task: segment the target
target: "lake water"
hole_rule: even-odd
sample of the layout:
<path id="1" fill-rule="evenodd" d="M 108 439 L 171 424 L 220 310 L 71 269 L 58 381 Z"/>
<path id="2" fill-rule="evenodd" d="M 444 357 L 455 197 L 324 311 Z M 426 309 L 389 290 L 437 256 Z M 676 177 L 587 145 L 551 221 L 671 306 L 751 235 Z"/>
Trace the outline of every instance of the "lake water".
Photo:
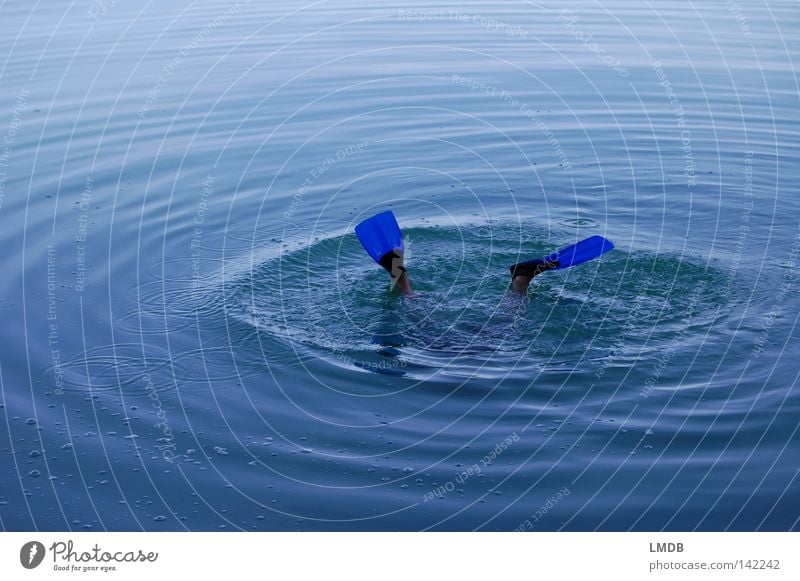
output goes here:
<path id="1" fill-rule="evenodd" d="M 491 2 L 405 6 L 380 2 L 139 2 L 108 0 L 68 4 L 47 0 L 0 7 L 0 265 L 0 413 L 0 526 L 6 530 L 788 530 L 800 527 L 798 340 L 800 225 L 799 11 L 796 2 Z M 406 238 L 409 273 L 418 294 L 407 299 L 388 293 L 388 276 L 366 256 L 352 232 L 355 223 L 386 208 L 395 211 Z M 593 235 L 613 239 L 616 249 L 595 262 L 537 277 L 526 299 L 509 294 L 508 266 Z"/>

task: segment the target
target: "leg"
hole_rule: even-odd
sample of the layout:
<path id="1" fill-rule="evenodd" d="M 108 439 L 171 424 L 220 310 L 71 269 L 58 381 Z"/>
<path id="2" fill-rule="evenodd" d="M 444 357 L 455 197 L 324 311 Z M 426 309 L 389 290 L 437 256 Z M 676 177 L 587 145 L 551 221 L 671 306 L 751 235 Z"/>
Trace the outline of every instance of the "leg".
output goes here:
<path id="1" fill-rule="evenodd" d="M 512 288 L 515 292 L 522 293 L 526 292 L 531 281 L 533 277 L 532 276 L 518 275 L 512 278 Z"/>
<path id="2" fill-rule="evenodd" d="M 559 267 L 559 263 L 555 261 L 550 262 L 546 262 L 542 260 L 535 260 L 516 264 L 510 267 L 512 278 L 512 287 L 515 292 L 525 293 L 532 279 L 543 272 Z"/>
<path id="3" fill-rule="evenodd" d="M 413 292 L 406 269 L 403 264 L 403 255 L 401 249 L 397 249 L 386 254 L 381 258 L 380 265 L 390 274 L 391 280 L 390 289 L 398 288 L 401 293 L 407 296 L 413 294 Z"/>

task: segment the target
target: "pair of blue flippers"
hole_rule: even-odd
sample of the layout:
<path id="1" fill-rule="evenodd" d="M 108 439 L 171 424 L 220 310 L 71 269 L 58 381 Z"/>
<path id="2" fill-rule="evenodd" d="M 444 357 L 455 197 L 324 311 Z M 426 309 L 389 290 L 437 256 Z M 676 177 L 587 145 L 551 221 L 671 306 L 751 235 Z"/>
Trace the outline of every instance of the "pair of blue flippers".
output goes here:
<path id="1" fill-rule="evenodd" d="M 564 269 L 590 261 L 613 249 L 613 243 L 600 236 L 592 236 L 542 258 L 523 262 L 510 266 L 512 275 L 533 273 L 537 274 L 546 270 Z M 404 250 L 403 236 L 396 219 L 392 211 L 385 211 L 363 221 L 355 227 L 356 234 L 367 253 L 379 264 L 383 265 L 381 259 L 387 254 Z"/>

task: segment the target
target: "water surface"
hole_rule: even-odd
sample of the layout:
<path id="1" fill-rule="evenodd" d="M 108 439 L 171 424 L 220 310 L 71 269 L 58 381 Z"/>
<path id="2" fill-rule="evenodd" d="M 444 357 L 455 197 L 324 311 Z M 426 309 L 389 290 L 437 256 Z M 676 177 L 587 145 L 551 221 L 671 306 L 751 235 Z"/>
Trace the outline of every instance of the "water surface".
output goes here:
<path id="1" fill-rule="evenodd" d="M 415 7 L 373 2 L 82 2 L 69 5 L 49 1 L 0 7 L 0 242 L 0 340 L 0 408 L 5 425 L 0 438 L 0 526 L 6 530 L 789 530 L 799 525 L 798 258 L 800 251 L 799 140 L 797 63 L 800 17 L 793 2 L 685 4 L 667 2 L 443 3 Z M 387 207 L 397 213 L 406 237 L 409 271 L 418 295 L 406 299 L 387 292 L 388 278 L 365 254 L 352 233 L 355 223 Z M 596 262 L 538 277 L 526 298 L 509 293 L 508 264 L 543 255 L 591 234 L 608 237 L 617 248 Z"/>

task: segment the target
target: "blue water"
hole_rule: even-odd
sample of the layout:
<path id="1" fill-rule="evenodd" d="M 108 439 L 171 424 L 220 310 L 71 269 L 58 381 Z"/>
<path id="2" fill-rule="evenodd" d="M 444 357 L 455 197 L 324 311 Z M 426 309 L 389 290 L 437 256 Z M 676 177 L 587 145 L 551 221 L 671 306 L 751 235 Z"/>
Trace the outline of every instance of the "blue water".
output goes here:
<path id="1" fill-rule="evenodd" d="M 408 6 L 352 0 L 308 3 L 83 1 L 69 4 L 47 0 L 0 6 L 0 416 L 0 527 L 5 530 L 787 530 L 800 528 L 798 341 L 800 222 L 799 12 L 796 2 L 731 3 L 505 1 Z M 407 264 L 417 296 L 405 298 L 388 293 L 388 278 L 365 254 L 352 233 L 355 223 L 387 207 L 396 213 L 406 236 Z M 508 265 L 544 255 L 592 234 L 613 239 L 616 249 L 595 262 L 537 277 L 526 297 L 509 294 Z"/>

